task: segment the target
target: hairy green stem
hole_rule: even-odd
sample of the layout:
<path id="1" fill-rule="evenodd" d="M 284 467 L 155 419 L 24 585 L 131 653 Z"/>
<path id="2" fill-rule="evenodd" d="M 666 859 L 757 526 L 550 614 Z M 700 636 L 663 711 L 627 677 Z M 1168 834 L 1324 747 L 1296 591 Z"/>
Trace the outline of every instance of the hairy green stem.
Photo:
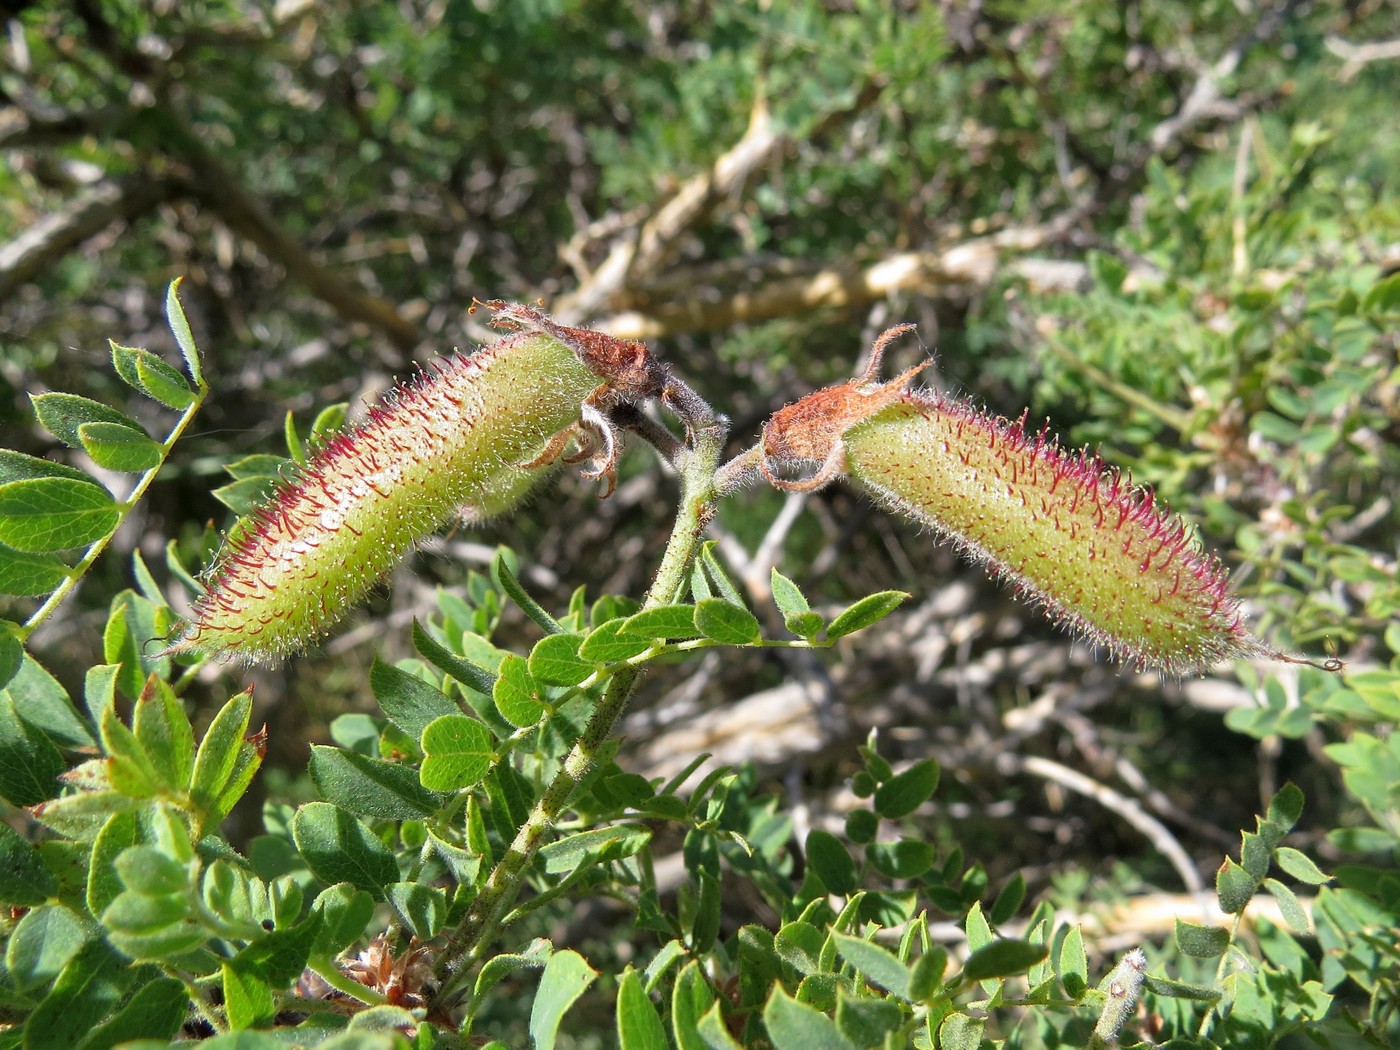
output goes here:
<path id="1" fill-rule="evenodd" d="M 1126 954 L 1104 984 L 1105 1002 L 1089 1042 L 1090 1050 L 1105 1050 L 1118 1044 L 1119 1035 L 1124 1025 L 1132 1016 L 1146 976 L 1147 958 L 1141 949 L 1133 949 Z"/>
<path id="2" fill-rule="evenodd" d="M 1215 1000 L 1204 1012 L 1198 1028 L 1198 1037 L 1203 1040 L 1207 1038 L 1219 1013 L 1222 1004 L 1221 1000 Z M 1228 969 L 1232 963 L 1231 953 L 1228 949 L 1219 956 L 1215 976 L 1215 985 L 1217 989 L 1223 988 Z M 1243 910 L 1235 913 L 1231 923 L 1229 944 L 1234 946 L 1237 942 L 1243 922 Z"/>
<path id="3" fill-rule="evenodd" d="M 458 928 L 449 936 L 440 953 L 439 974 L 443 979 L 431 1009 L 449 1010 L 462 999 L 475 964 L 480 961 L 521 890 L 529 864 L 595 766 L 602 749 L 633 694 L 642 672 L 626 667 L 612 676 L 586 727 L 564 759 L 563 764 L 518 831 L 506 853 L 496 865 Z M 726 421 L 709 413 L 698 420 L 691 414 L 692 445 L 676 458 L 681 482 L 681 503 L 669 542 L 641 608 L 645 609 L 672 602 L 685 584 L 704 531 L 713 515 L 717 496 L 715 477 L 727 432 Z"/>

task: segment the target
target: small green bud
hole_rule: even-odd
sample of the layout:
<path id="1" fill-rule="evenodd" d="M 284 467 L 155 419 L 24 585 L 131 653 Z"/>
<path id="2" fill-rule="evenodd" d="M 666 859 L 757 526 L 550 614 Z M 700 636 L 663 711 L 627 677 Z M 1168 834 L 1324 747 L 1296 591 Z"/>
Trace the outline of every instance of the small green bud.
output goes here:
<path id="1" fill-rule="evenodd" d="M 1101 987 L 1105 995 L 1105 1002 L 1099 1019 L 1094 1029 L 1091 1047 L 1107 1047 L 1115 1045 L 1122 1028 L 1131 1017 L 1141 989 L 1146 977 L 1147 957 L 1140 948 L 1127 952 L 1116 968 L 1103 983 Z"/>

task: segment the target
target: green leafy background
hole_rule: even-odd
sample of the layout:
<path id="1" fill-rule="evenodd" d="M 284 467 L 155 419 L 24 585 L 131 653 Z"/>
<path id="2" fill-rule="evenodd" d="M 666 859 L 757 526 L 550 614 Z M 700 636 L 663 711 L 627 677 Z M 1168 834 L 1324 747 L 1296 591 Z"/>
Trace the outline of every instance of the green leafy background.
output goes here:
<path id="1" fill-rule="evenodd" d="M 173 1036 L 184 1022 L 188 974 L 215 974 L 230 1020 L 266 1026 L 290 983 L 393 921 L 427 940 L 461 918 L 455 887 L 478 885 L 597 695 L 589 676 L 635 658 L 653 663 L 614 764 L 604 762 L 466 1005 L 477 1031 L 521 1045 L 678 1045 L 882 1045 L 915 1015 L 939 1045 L 1088 1045 L 1123 928 L 1149 947 L 1146 1000 L 1165 1037 L 1265 1047 L 1297 1030 L 1334 1045 L 1384 1045 L 1394 1028 L 1396 901 L 1400 410 L 1395 334 L 1400 313 L 1399 63 L 1354 61 L 1347 47 L 1396 35 L 1387 5 L 1093 4 L 588 4 L 104 3 L 11 4 L 0 81 L 0 246 L 0 545 L 0 781 L 0 890 L 11 905 L 0 1015 L 62 1047 Z M 781 493 L 752 491 L 722 506 L 716 546 L 677 605 L 629 620 L 662 546 L 674 486 L 644 450 L 629 452 L 612 499 L 567 474 L 513 520 L 431 540 L 334 640 L 278 668 L 188 668 L 156 654 L 223 530 L 325 435 L 419 361 L 484 338 L 471 298 L 536 299 L 578 321 L 639 333 L 725 413 L 746 445 L 775 407 L 849 375 L 882 327 L 918 322 L 886 367 L 937 357 L 925 380 L 1100 453 L 1154 488 L 1231 566 L 1252 623 L 1279 648 L 1347 660 L 1345 679 L 1308 668 L 1240 667 L 1182 682 L 1105 666 L 929 537 L 889 520 L 838 486 L 786 514 Z M 650 261 L 591 299 L 606 258 L 765 120 L 779 136 L 744 179 L 687 216 Z M 1267 897 L 1274 915 L 1226 939 L 1173 895 L 1214 888 L 1226 910 Z M 383 1002 L 335 1037 L 348 1045 L 396 1045 L 400 1006 Z M 21 626 L 98 541 L 108 552 L 32 636 Z M 927 909 L 933 933 L 873 937 Z M 1039 989 L 1072 1009 L 997 1007 Z M 907 284 L 879 285 L 891 260 L 927 268 Z M 166 286 L 178 275 L 189 322 L 166 312 Z M 686 874 L 660 882 L 651 862 L 670 856 Z"/>

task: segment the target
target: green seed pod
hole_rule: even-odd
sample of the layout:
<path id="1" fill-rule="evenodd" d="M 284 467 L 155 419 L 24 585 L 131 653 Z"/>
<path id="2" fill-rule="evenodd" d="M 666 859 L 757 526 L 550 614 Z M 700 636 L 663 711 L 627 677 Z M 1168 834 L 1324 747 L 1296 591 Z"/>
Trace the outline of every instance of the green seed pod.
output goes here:
<path id="1" fill-rule="evenodd" d="M 614 405 L 662 394 L 669 376 L 641 345 L 555 324 L 529 307 L 492 303 L 497 323 L 520 330 L 473 354 L 447 357 L 372 408 L 362 424 L 335 436 L 236 531 L 214 564 L 209 587 L 168 653 L 188 650 L 254 660 L 279 658 L 322 634 L 422 538 L 461 511 L 469 522 L 500 514 L 520 500 L 573 438 L 603 461 L 592 476 L 611 479 L 617 453 L 616 434 L 605 412 Z"/>
<path id="2" fill-rule="evenodd" d="M 1019 425 L 988 417 L 961 403 L 911 394 L 846 434 L 844 442 L 850 473 L 883 504 L 953 536 L 968 554 L 986 563 L 1050 610 L 1051 616 L 1109 650 L 1117 658 L 1175 673 L 1204 669 L 1226 659 L 1263 652 L 1243 626 L 1237 601 L 1228 594 L 1226 568 L 1216 559 L 1203 553 L 1189 527 L 1157 505 L 1150 490 L 1138 488 L 1088 454 L 1066 454 L 1041 434 L 1030 438 Z"/>
<path id="3" fill-rule="evenodd" d="M 540 489 L 544 481 L 555 474 L 560 461 L 553 461 L 536 467 L 514 466 L 503 467 L 485 480 L 474 494 L 471 501 L 457 508 L 457 517 L 464 526 L 473 527 L 510 514 L 523 507 L 533 493 Z"/>
<path id="4" fill-rule="evenodd" d="M 1021 424 L 991 417 L 962 402 L 929 392 L 903 389 L 918 368 L 883 386 L 872 383 L 884 347 L 908 325 L 882 335 L 867 373 L 848 383 L 819 391 L 779 411 L 764 429 L 761 468 L 782 489 L 812 490 L 844 472 L 887 508 L 931 527 L 1047 609 L 1052 617 L 1125 661 L 1175 674 L 1204 669 L 1232 657 L 1275 654 L 1253 639 L 1242 623 L 1238 602 L 1228 594 L 1226 570 L 1217 559 L 1202 552 L 1192 531 L 1141 489 L 1088 453 L 1066 453 L 1044 434 L 1028 435 Z M 812 480 L 792 481 L 775 476 L 773 469 L 816 462 L 822 465 Z"/>

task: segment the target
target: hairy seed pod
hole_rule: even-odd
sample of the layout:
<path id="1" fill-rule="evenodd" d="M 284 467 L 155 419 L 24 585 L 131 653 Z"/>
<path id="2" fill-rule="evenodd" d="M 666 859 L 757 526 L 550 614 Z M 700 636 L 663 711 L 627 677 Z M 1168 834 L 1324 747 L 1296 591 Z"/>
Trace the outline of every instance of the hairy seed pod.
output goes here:
<path id="1" fill-rule="evenodd" d="M 1202 551 L 1191 529 L 1140 488 L 1090 454 L 1064 452 L 1043 433 L 1028 436 L 1022 424 L 988 416 L 961 401 L 904 386 L 918 368 L 883 386 L 873 383 L 882 350 L 904 325 L 881 338 L 867 373 L 848 383 L 819 391 L 779 411 L 765 428 L 761 464 L 764 474 L 782 489 L 812 490 L 844 472 L 889 509 L 934 528 L 1048 610 L 1052 617 L 1125 661 L 1175 674 L 1201 670 L 1232 657 L 1271 654 L 1243 627 L 1238 602 L 1228 593 L 1225 567 Z M 772 468 L 821 463 L 816 476 L 804 481 L 783 480 Z"/>
<path id="2" fill-rule="evenodd" d="M 497 323 L 518 330 L 473 354 L 445 358 L 372 408 L 363 423 L 330 439 L 304 468 L 277 489 L 264 506 L 239 525 L 214 564 L 210 585 L 167 653 L 187 650 L 253 660 L 280 658 L 322 634 L 421 539 L 460 511 L 469 523 L 502 513 L 522 498 L 574 437 L 588 454 L 597 451 L 603 463 L 591 476 L 611 478 L 617 454 L 616 437 L 606 413 L 611 406 L 661 394 L 668 374 L 642 347 L 593 332 L 560 326 L 526 306 L 492 303 Z"/>
<path id="3" fill-rule="evenodd" d="M 1263 652 L 1246 631 L 1223 564 L 1202 552 L 1187 524 L 1157 504 L 1150 490 L 1138 488 L 1090 455 L 1065 453 L 1041 434 L 1027 436 L 1021 424 L 988 417 L 958 402 L 912 393 L 846 434 L 844 442 L 850 473 L 883 504 L 954 537 L 960 547 L 1045 605 L 1056 619 L 1109 650 L 1117 658 L 1174 674 L 1204 669 L 1229 658 Z"/>

